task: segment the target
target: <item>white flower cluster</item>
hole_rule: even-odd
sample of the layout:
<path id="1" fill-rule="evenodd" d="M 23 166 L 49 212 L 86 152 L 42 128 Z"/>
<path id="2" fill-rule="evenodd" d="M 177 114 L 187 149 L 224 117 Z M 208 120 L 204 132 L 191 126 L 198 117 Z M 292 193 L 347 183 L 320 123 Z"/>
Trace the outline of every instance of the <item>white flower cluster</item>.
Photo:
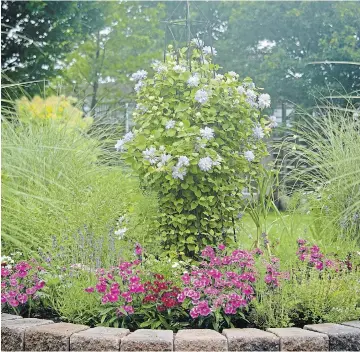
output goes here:
<path id="1" fill-rule="evenodd" d="M 200 82 L 200 78 L 198 74 L 196 73 L 190 77 L 187 82 L 188 86 L 191 87 L 196 87 L 198 86 Z"/>
<path id="2" fill-rule="evenodd" d="M 199 89 L 195 94 L 195 100 L 201 104 L 205 104 L 208 100 L 209 99 L 209 95 L 207 91 L 203 89 Z"/>
<path id="3" fill-rule="evenodd" d="M 201 158 L 198 163 L 199 169 L 205 172 L 206 172 L 211 170 L 213 166 L 219 166 L 221 162 L 221 157 L 218 157 L 217 160 L 213 160 L 209 156 L 202 158 Z"/>
<path id="4" fill-rule="evenodd" d="M 117 235 L 119 240 L 123 239 L 124 236 L 127 231 L 127 229 L 126 227 L 122 227 L 120 228 L 113 233 L 116 235 Z M 117 224 L 119 226 L 123 226 L 126 219 L 127 218 L 123 215 L 118 219 Z"/>
<path id="5" fill-rule="evenodd" d="M 136 110 L 144 113 L 145 112 L 149 109 L 148 108 L 142 104 L 140 103 L 136 105 Z"/>
<path id="6" fill-rule="evenodd" d="M 143 70 L 140 70 L 132 74 L 130 80 L 138 82 L 135 85 L 134 90 L 138 93 L 144 85 L 146 84 L 142 81 L 147 78 L 147 71 Z"/>
<path id="7" fill-rule="evenodd" d="M 127 132 L 122 139 L 119 139 L 115 145 L 115 149 L 118 151 L 123 152 L 125 148 L 125 144 L 130 141 L 133 140 L 134 136 L 133 132 Z"/>
<path id="8" fill-rule="evenodd" d="M 210 140 L 213 138 L 214 138 L 214 130 L 212 128 L 206 127 L 202 129 L 200 129 L 200 133 L 201 137 L 205 139 Z"/>
<path id="9" fill-rule="evenodd" d="M 254 155 L 253 151 L 249 150 L 250 151 L 245 151 L 244 154 L 245 159 L 250 162 L 251 162 L 255 159 L 255 155 Z"/>
<path id="10" fill-rule="evenodd" d="M 263 128 L 259 125 L 256 125 L 253 129 L 253 134 L 254 138 L 258 139 L 262 139 L 265 136 Z"/>
<path id="11" fill-rule="evenodd" d="M 166 123 L 165 128 L 167 130 L 171 129 L 175 127 L 175 122 L 174 120 L 170 120 Z"/>
<path id="12" fill-rule="evenodd" d="M 169 154 L 163 153 L 160 157 L 160 162 L 156 165 L 160 168 L 166 165 L 169 160 L 170 160 L 172 156 Z"/>
<path id="13" fill-rule="evenodd" d="M 260 109 L 262 109 L 270 107 L 271 103 L 271 99 L 269 94 L 261 94 L 258 99 L 258 104 Z"/>
<path id="14" fill-rule="evenodd" d="M 175 65 L 173 68 L 173 69 L 175 72 L 181 74 L 179 73 L 184 73 L 186 71 L 186 67 L 185 67 L 181 65 Z"/>
<path id="15" fill-rule="evenodd" d="M 276 116 L 270 116 L 269 119 L 269 126 L 270 128 L 274 128 L 278 126 L 278 125 L 277 121 Z"/>
<path id="16" fill-rule="evenodd" d="M 258 105 L 256 101 L 257 97 L 256 92 L 251 89 L 247 89 L 245 93 L 246 97 L 246 101 L 251 107 L 256 108 L 258 107 Z"/>
<path id="17" fill-rule="evenodd" d="M 178 161 L 177 165 L 173 167 L 172 171 L 172 175 L 174 179 L 178 179 L 183 180 L 186 175 L 187 172 L 186 167 L 190 165 L 190 161 L 189 161 L 188 157 L 184 156 L 180 156 L 178 159 Z"/>
<path id="18" fill-rule="evenodd" d="M 217 52 L 215 48 L 209 46 L 205 46 L 204 48 L 203 46 L 202 52 L 203 50 L 203 54 L 207 55 L 211 55 L 216 56 L 217 54 Z"/>
<path id="19" fill-rule="evenodd" d="M 159 74 L 167 72 L 167 66 L 163 63 L 158 60 L 156 60 L 152 63 L 151 67 Z"/>
<path id="20" fill-rule="evenodd" d="M 156 164 L 159 160 L 160 159 L 156 156 L 156 152 L 157 152 L 155 147 L 151 147 L 146 149 L 142 152 L 142 154 L 145 160 L 149 161 L 151 165 L 152 165 Z"/>
<path id="21" fill-rule="evenodd" d="M 141 89 L 141 88 L 145 86 L 145 83 L 142 81 L 140 81 L 136 83 L 134 87 L 134 90 L 138 93 Z"/>
<path id="22" fill-rule="evenodd" d="M 199 48 L 203 47 L 204 46 L 204 42 L 200 39 L 199 38 L 195 38 L 191 40 L 191 44 L 192 44 L 198 47 Z"/>
<path id="23" fill-rule="evenodd" d="M 140 70 L 132 74 L 130 80 L 135 81 L 137 82 L 142 80 L 145 79 L 146 79 L 148 73 L 146 73 L 148 72 L 144 70 Z"/>

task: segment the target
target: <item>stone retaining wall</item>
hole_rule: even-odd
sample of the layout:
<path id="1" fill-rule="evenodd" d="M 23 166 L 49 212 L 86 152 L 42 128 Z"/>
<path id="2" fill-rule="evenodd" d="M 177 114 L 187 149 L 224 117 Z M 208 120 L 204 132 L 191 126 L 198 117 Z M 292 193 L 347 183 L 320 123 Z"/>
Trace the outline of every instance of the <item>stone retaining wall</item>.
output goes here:
<path id="1" fill-rule="evenodd" d="M 360 321 L 345 322 L 341 324 L 322 324 L 306 325 L 304 329 L 296 328 L 272 328 L 265 331 L 254 329 L 225 329 L 222 334 L 208 329 L 182 330 L 175 334 L 168 330 L 157 330 L 141 329 L 131 333 L 128 329 L 99 327 L 91 328 L 87 326 L 67 323 L 55 323 L 51 321 L 31 318 L 23 318 L 13 315 L 1 314 L 1 351 L 8 351 L 360 351 Z"/>

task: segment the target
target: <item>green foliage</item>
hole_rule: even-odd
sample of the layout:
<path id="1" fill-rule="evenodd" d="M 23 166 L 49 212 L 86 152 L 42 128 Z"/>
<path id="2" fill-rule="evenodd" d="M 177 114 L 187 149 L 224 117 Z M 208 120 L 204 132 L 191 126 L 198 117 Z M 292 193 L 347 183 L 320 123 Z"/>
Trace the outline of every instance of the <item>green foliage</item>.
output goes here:
<path id="1" fill-rule="evenodd" d="M 225 10 L 222 14 L 223 21 L 228 24 L 227 31 L 221 35 L 219 43 L 219 61 L 226 69 L 230 68 L 251 76 L 257 84 L 265 86 L 276 102 L 287 100 L 303 105 L 312 105 L 314 95 L 318 95 L 318 91 L 333 89 L 342 92 L 353 92 L 359 89 L 360 67 L 343 64 L 337 64 L 307 65 L 313 61 L 360 61 L 359 44 L 359 26 L 360 8 L 356 2 L 240 2 L 230 5 L 232 9 L 230 16 Z"/>
<path id="2" fill-rule="evenodd" d="M 6 73 L 3 83 L 25 82 L 46 79 L 55 75 L 57 71 L 56 66 L 66 53 L 72 50 L 74 43 L 84 39 L 92 26 L 101 16 L 98 11 L 91 11 L 91 5 L 85 2 L 54 1 L 51 4 L 45 1 L 29 1 L 25 2 L 3 1 L 1 4 L 2 8 L 1 25 L 2 35 L 1 40 L 3 73 Z M 38 87 L 31 86 L 27 90 L 33 90 Z M 40 86 L 37 94 L 44 88 Z"/>
<path id="3" fill-rule="evenodd" d="M 100 304 L 96 297 L 90 295 L 84 291 L 84 287 L 87 287 L 93 283 L 95 279 L 93 274 L 78 269 L 65 268 L 65 270 L 53 270 L 56 268 L 49 268 L 50 270 L 44 278 L 46 281 L 46 285 L 41 293 L 40 297 L 44 308 L 49 309 L 59 316 L 61 320 L 77 324 L 95 325 L 98 317 L 97 311 L 98 311 Z"/>
<path id="4" fill-rule="evenodd" d="M 358 319 L 360 315 L 360 302 L 358 293 L 360 288 L 357 272 L 321 272 L 306 267 L 292 268 L 291 280 L 283 280 L 280 286 L 273 291 L 265 291 L 265 283 L 257 282 L 257 291 L 258 299 L 253 301 L 253 307 L 248 319 L 260 328 L 277 327 L 301 326 L 308 324 L 312 324 L 328 322 L 337 323 Z"/>
<path id="5" fill-rule="evenodd" d="M 151 224 L 151 219 L 156 210 L 153 198 L 145 196 L 138 191 L 138 182 L 127 175 L 121 167 L 107 167 L 98 160 L 101 144 L 98 139 L 85 136 L 53 123 L 43 125 L 2 123 L 2 234 L 3 250 L 8 254 L 15 248 L 20 248 L 27 253 L 40 247 L 46 254 L 52 247 L 50 239 L 54 236 L 60 244 L 75 254 L 61 260 L 74 264 L 71 260 L 83 258 L 81 262 L 85 264 L 93 263 L 96 258 L 91 259 L 79 247 L 81 243 L 81 236 L 86 237 L 88 245 L 92 235 L 93 240 L 105 242 L 99 256 L 106 260 L 105 252 L 112 240 L 117 245 L 110 248 L 114 251 L 131 246 L 131 242 L 138 241 L 137 237 L 139 233 L 144 233 Z M 129 220 L 127 241 L 121 241 L 114 234 L 117 219 L 124 214 Z M 60 254 L 57 250 L 51 257 Z"/>
<path id="6" fill-rule="evenodd" d="M 158 218 L 160 238 L 164 240 L 166 249 L 188 256 L 199 251 L 200 247 L 209 244 L 215 244 L 217 240 L 231 241 L 228 235 L 233 233 L 234 218 L 243 205 L 241 194 L 243 189 L 262 168 L 260 161 L 267 153 L 265 142 L 253 136 L 253 129 L 257 126 L 268 135 L 270 131 L 267 120 L 260 116 L 260 111 L 248 103 L 245 98 L 245 86 L 254 94 L 254 106 L 258 93 L 250 89 L 252 83 L 250 79 L 239 83 L 236 73 L 229 73 L 224 76 L 214 74 L 219 67 L 210 63 L 200 64 L 203 59 L 199 50 L 194 48 L 192 54 L 192 73 L 185 69 L 186 48 L 181 51 L 182 58 L 178 66 L 173 53 L 169 53 L 166 64 L 157 63 L 160 70 L 154 77 L 145 81 L 145 85 L 138 93 L 138 108 L 134 115 L 136 126 L 134 139 L 125 143 L 126 152 L 124 158 L 140 176 L 146 185 L 157 192 L 161 211 Z M 202 104 L 196 101 L 195 95 L 201 93 L 203 89 L 209 100 Z M 248 161 L 244 155 L 248 151 L 254 151 L 254 161 Z M 200 79 L 196 87 L 189 86 L 188 79 Z M 211 163 L 207 170 L 201 167 L 201 162 L 206 161 Z M 207 127 L 212 135 L 206 136 L 202 130 Z M 239 86 L 244 92 L 238 92 Z M 206 60 L 211 60 L 208 54 Z"/>
<path id="7" fill-rule="evenodd" d="M 83 113 L 72 104 L 76 104 L 76 99 L 70 97 L 60 96 L 51 96 L 45 99 L 40 98 L 39 96 L 35 96 L 31 101 L 25 97 L 20 98 L 22 99 L 16 101 L 17 118 L 25 123 L 45 123 L 50 120 L 58 122 L 60 124 L 64 124 L 68 127 L 78 129 L 88 129 L 92 122 L 92 118 L 82 118 Z"/>
<path id="8" fill-rule="evenodd" d="M 90 109 L 92 110 L 98 102 L 118 102 L 131 92 L 127 86 L 129 74 L 141 67 L 146 67 L 154 57 L 160 57 L 163 44 L 163 32 L 160 28 L 159 23 L 164 16 L 164 9 L 161 3 L 112 2 L 102 3 L 95 2 L 88 4 L 102 15 L 101 23 L 92 30 L 90 36 L 76 45 L 71 53 L 67 54 L 63 62 L 63 66 L 58 77 L 51 82 L 50 89 L 65 94 L 75 95 L 81 100 L 91 97 Z"/>
<path id="9" fill-rule="evenodd" d="M 359 176 L 360 170 L 360 159 L 358 152 L 360 145 L 360 137 L 359 133 L 360 125 L 356 109 L 350 104 L 346 110 L 332 105 L 328 104 L 320 108 L 316 116 L 305 115 L 295 130 L 296 138 L 289 142 L 287 146 L 290 151 L 289 156 L 294 158 L 295 169 L 289 176 L 289 180 L 295 182 L 295 186 L 299 186 L 305 197 L 309 209 L 315 216 L 315 230 L 319 236 L 324 235 L 328 241 L 337 237 L 341 237 L 348 240 L 353 239 L 359 241 L 360 221 L 359 217 L 360 211 L 360 180 Z"/>

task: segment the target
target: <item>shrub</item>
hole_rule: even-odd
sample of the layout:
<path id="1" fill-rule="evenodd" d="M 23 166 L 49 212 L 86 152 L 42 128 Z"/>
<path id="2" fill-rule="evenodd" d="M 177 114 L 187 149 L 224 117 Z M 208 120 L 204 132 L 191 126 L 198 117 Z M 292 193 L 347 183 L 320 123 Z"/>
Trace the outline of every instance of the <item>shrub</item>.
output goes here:
<path id="1" fill-rule="evenodd" d="M 16 107 L 17 117 L 24 123 L 30 122 L 31 123 L 45 123 L 51 121 L 55 121 L 61 124 L 64 124 L 68 127 L 82 129 L 88 128 L 92 122 L 92 117 L 83 118 L 83 114 L 80 110 L 73 106 L 76 102 L 76 98 L 61 96 L 51 96 L 45 99 L 38 96 L 35 96 L 31 101 L 25 96 L 16 101 Z"/>
<path id="2" fill-rule="evenodd" d="M 86 253 L 83 241 L 100 260 L 98 267 L 115 264 L 107 261 L 108 248 L 116 252 L 116 261 L 121 250 L 126 258 L 126 248 L 131 248 L 141 234 L 141 241 L 146 239 L 145 233 L 152 225 L 152 218 L 156 211 L 155 199 L 140 192 L 137 181 L 127 175 L 121 167 L 109 167 L 102 164 L 98 157 L 102 144 L 96 139 L 72 132 L 64 125 L 61 129 L 57 123 L 15 125 L 3 122 L 2 129 L 2 236 L 3 252 L 8 253 L 20 247 L 25 254 L 32 250 L 37 252 L 39 246 L 45 254 L 51 251 L 52 260 L 59 256 L 57 261 L 66 264 L 80 263 L 90 265 L 97 261 Z M 117 221 L 122 215 L 126 215 L 126 223 L 120 226 Z M 128 230 L 120 236 L 114 233 L 125 226 Z M 57 239 L 58 247 L 52 247 L 53 235 Z"/>
<path id="3" fill-rule="evenodd" d="M 191 72 L 185 65 L 186 48 L 181 51 L 180 61 L 177 61 L 174 53 L 170 51 L 164 64 L 157 62 L 153 65 L 155 73 L 153 78 L 146 79 L 148 73 L 142 70 L 133 74 L 132 79 L 137 81 L 135 88 L 137 92 L 138 104 L 134 116 L 136 128 L 118 141 L 115 147 L 124 152 L 122 156 L 139 175 L 144 184 L 158 193 L 160 213 L 158 217 L 159 235 L 163 241 L 166 249 L 192 257 L 204 245 L 215 245 L 217 241 L 229 241 L 235 230 L 234 219 L 242 207 L 242 190 L 249 183 L 251 175 L 256 175 L 262 167 L 260 162 L 267 152 L 263 137 L 268 135 L 274 121 L 261 117 L 260 110 L 270 106 L 270 97 L 266 94 L 260 94 L 249 77 L 240 83 L 236 72 L 229 72 L 224 75 L 216 74 L 217 66 L 211 63 L 211 56 L 209 52 L 203 56 L 201 48 L 191 48 Z"/>

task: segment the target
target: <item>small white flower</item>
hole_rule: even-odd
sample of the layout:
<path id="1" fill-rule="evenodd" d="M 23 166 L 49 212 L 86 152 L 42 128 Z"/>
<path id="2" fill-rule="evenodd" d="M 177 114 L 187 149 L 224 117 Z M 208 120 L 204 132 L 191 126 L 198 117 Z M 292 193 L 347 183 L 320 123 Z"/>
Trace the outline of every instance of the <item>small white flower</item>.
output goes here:
<path id="1" fill-rule="evenodd" d="M 263 129 L 260 125 L 258 125 L 253 128 L 253 136 L 257 139 L 262 139 L 264 136 L 265 135 Z"/>
<path id="2" fill-rule="evenodd" d="M 236 89 L 239 94 L 242 95 L 246 93 L 246 91 L 244 87 L 242 86 L 238 86 Z"/>
<path id="3" fill-rule="evenodd" d="M 198 47 L 199 47 L 199 48 L 204 46 L 204 42 L 200 39 L 199 38 L 195 38 L 191 40 L 191 43 Z"/>
<path id="4" fill-rule="evenodd" d="M 245 82 L 243 83 L 244 87 L 246 87 L 250 89 L 254 89 L 255 88 L 255 84 L 252 82 Z"/>
<path id="5" fill-rule="evenodd" d="M 178 165 L 178 167 L 189 166 L 190 162 L 188 157 L 184 156 L 180 156 L 178 159 L 177 167 Z"/>
<path id="6" fill-rule="evenodd" d="M 117 221 L 120 225 L 125 219 L 125 215 L 124 215 L 120 217 L 119 218 Z"/>
<path id="7" fill-rule="evenodd" d="M 184 66 L 180 65 L 175 65 L 173 68 L 173 69 L 175 72 L 180 74 L 181 73 L 185 72 L 186 70 L 186 68 Z"/>
<path id="8" fill-rule="evenodd" d="M 126 133 L 123 138 L 124 142 L 128 142 L 132 140 L 134 137 L 134 136 L 133 132 L 129 131 L 131 132 Z"/>
<path id="9" fill-rule="evenodd" d="M 276 116 L 270 116 L 269 119 L 269 123 L 270 121 L 269 126 L 270 128 L 274 128 L 278 126 L 278 125 L 277 121 Z"/>
<path id="10" fill-rule="evenodd" d="M 178 179 L 183 180 L 186 175 L 186 169 L 178 166 L 174 166 L 173 168 L 172 175 L 174 179 Z"/>
<path id="11" fill-rule="evenodd" d="M 156 60 L 151 64 L 153 65 L 151 65 L 154 70 L 158 73 L 160 74 L 161 73 L 167 72 L 167 66 L 164 64 L 157 60 Z"/>
<path id="12" fill-rule="evenodd" d="M 164 145 L 161 145 L 159 148 L 160 151 L 165 151 L 166 149 Z"/>
<path id="13" fill-rule="evenodd" d="M 244 152 L 244 156 L 247 161 L 251 162 L 255 159 L 255 155 L 254 155 L 253 151 L 249 150 L 251 151 L 246 151 Z"/>
<path id="14" fill-rule="evenodd" d="M 201 113 L 199 112 L 198 112 L 194 115 L 197 117 L 201 117 Z"/>
<path id="15" fill-rule="evenodd" d="M 148 73 L 146 73 L 148 72 L 144 70 L 140 70 L 132 74 L 130 79 L 133 81 L 139 81 L 145 79 L 146 79 Z"/>
<path id="16" fill-rule="evenodd" d="M 221 81 L 224 77 L 224 75 L 220 74 L 216 74 L 215 76 L 215 80 Z"/>
<path id="17" fill-rule="evenodd" d="M 257 109 L 258 105 L 256 102 L 256 98 L 257 98 L 256 94 L 253 90 L 249 89 L 245 92 L 245 93 L 247 97 L 246 100 L 247 103 L 249 103 L 249 105 Z"/>
<path id="18" fill-rule="evenodd" d="M 125 141 L 122 139 L 120 139 L 120 141 L 119 139 L 115 145 L 115 149 L 118 151 L 122 151 L 120 152 L 124 151 L 124 147 Z"/>
<path id="19" fill-rule="evenodd" d="M 172 268 L 176 268 L 180 266 L 181 265 L 177 262 L 175 262 L 172 266 Z"/>
<path id="20" fill-rule="evenodd" d="M 199 160 L 198 165 L 201 170 L 206 172 L 211 170 L 212 166 L 213 166 L 213 162 L 211 158 L 209 157 L 204 157 Z"/>
<path id="21" fill-rule="evenodd" d="M 137 92 L 139 92 L 142 87 L 146 85 L 145 84 L 143 81 L 139 81 L 134 87 L 134 90 Z"/>
<path id="22" fill-rule="evenodd" d="M 166 123 L 165 128 L 166 130 L 174 128 L 175 124 L 175 121 L 174 120 L 170 120 Z"/>
<path id="23" fill-rule="evenodd" d="M 157 166 L 160 167 L 165 166 L 167 162 L 171 159 L 171 155 L 169 154 L 165 154 L 165 153 L 160 156 L 160 161 Z"/>
<path id="24" fill-rule="evenodd" d="M 233 71 L 229 71 L 228 74 L 230 76 L 234 78 L 238 77 L 238 74 L 237 73 Z"/>
<path id="25" fill-rule="evenodd" d="M 144 159 L 149 161 L 151 165 L 156 164 L 158 161 L 158 157 L 155 156 L 156 150 L 156 148 L 155 147 L 151 147 L 146 149 L 142 152 Z"/>
<path id="26" fill-rule="evenodd" d="M 209 46 L 205 46 L 204 48 L 203 46 L 203 54 L 207 55 L 211 55 L 216 56 L 217 54 L 217 53 L 216 49 Z"/>
<path id="27" fill-rule="evenodd" d="M 200 82 L 200 78 L 199 78 L 198 74 L 196 74 L 192 75 L 188 80 L 187 83 L 189 87 L 196 87 L 198 86 Z"/>
<path id="28" fill-rule="evenodd" d="M 260 109 L 262 109 L 270 107 L 271 103 L 271 99 L 269 94 L 261 94 L 258 99 L 258 104 Z"/>
<path id="29" fill-rule="evenodd" d="M 203 104 L 207 102 L 209 98 L 209 96 L 207 92 L 203 89 L 199 89 L 195 94 L 195 100 L 200 103 Z"/>
<path id="30" fill-rule="evenodd" d="M 125 228 L 118 229 L 118 230 L 113 233 L 118 236 L 119 236 L 120 241 L 124 236 L 127 230 L 126 226 Z"/>
<path id="31" fill-rule="evenodd" d="M 205 139 L 210 140 L 213 138 L 214 138 L 214 130 L 212 128 L 206 127 L 202 129 L 200 129 L 200 133 L 201 137 Z"/>
<path id="32" fill-rule="evenodd" d="M 143 112 L 145 112 L 149 109 L 142 104 L 140 103 L 136 105 L 136 110 Z"/>

